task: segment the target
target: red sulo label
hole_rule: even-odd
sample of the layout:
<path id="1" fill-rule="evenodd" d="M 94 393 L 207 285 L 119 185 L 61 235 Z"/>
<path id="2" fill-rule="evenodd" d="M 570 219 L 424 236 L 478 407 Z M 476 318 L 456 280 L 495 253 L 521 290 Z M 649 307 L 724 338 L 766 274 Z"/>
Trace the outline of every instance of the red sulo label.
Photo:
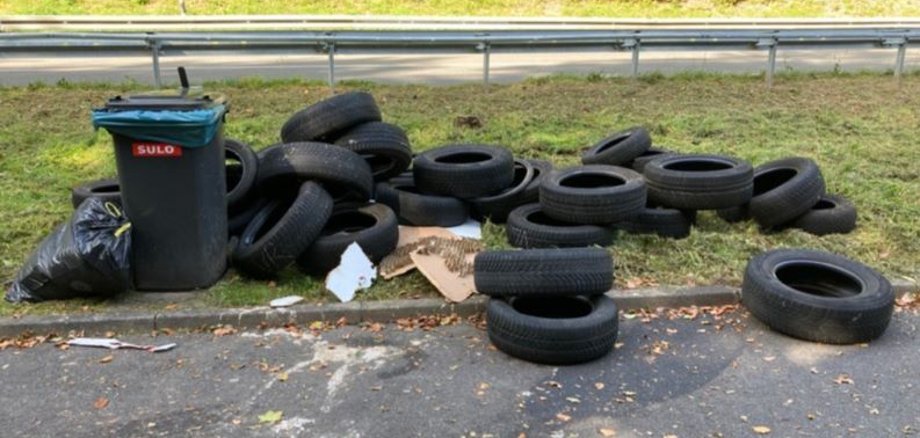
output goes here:
<path id="1" fill-rule="evenodd" d="M 182 157 L 182 147 L 163 143 L 148 143 L 136 142 L 132 144 L 132 153 L 134 157 Z"/>

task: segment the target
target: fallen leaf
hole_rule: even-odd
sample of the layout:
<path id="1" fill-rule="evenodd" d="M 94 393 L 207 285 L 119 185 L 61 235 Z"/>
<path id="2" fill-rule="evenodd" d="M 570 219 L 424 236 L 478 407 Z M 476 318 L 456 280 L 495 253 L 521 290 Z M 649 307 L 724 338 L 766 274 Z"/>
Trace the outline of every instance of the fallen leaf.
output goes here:
<path id="1" fill-rule="evenodd" d="M 109 400 L 104 397 L 100 397 L 95 400 L 95 401 L 93 405 L 95 409 L 102 409 L 106 408 L 109 404 Z"/>
<path id="2" fill-rule="evenodd" d="M 270 410 L 257 417 L 260 424 L 274 424 L 280 421 L 283 415 L 283 411 L 276 411 Z"/>
<path id="3" fill-rule="evenodd" d="M 567 415 L 563 413 L 559 413 L 555 416 L 559 421 L 563 422 L 567 422 L 571 420 L 571 416 Z"/>
<path id="4" fill-rule="evenodd" d="M 758 425 L 752 427 L 753 432 L 759 435 L 765 435 L 770 433 L 771 432 L 771 428 L 762 425 Z"/>
<path id="5" fill-rule="evenodd" d="M 612 437 L 616 435 L 616 433 L 614 429 L 610 428 L 599 428 L 598 431 L 599 434 L 604 437 Z"/>
<path id="6" fill-rule="evenodd" d="M 228 324 L 216 328 L 211 332 L 216 336 L 224 336 L 231 335 L 237 333 L 237 330 L 233 326 Z"/>
<path id="7" fill-rule="evenodd" d="M 287 380 L 288 378 L 289 377 L 287 372 L 282 372 L 278 374 L 277 377 L 278 380 L 283 382 Z"/>
<path id="8" fill-rule="evenodd" d="M 844 373 L 839 375 L 833 380 L 837 385 L 844 384 L 854 384 L 854 382 L 852 378 L 850 378 L 848 374 Z"/>
<path id="9" fill-rule="evenodd" d="M 771 362 L 775 360 L 777 358 L 774 356 L 768 356 L 763 358 L 763 360 L 767 362 Z"/>
<path id="10" fill-rule="evenodd" d="M 601 390 L 604 389 L 605 385 L 604 383 L 600 382 L 596 382 L 594 385 L 597 390 Z"/>
<path id="11" fill-rule="evenodd" d="M 99 360 L 99 363 L 105 364 L 109 363 L 113 361 L 114 357 L 113 355 L 107 355 Z"/>

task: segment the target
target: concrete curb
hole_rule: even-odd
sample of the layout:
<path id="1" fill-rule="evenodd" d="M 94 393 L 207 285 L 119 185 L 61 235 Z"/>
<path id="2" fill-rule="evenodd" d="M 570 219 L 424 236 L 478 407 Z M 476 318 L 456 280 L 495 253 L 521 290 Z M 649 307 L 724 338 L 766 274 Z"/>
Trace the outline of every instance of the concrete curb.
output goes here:
<path id="1" fill-rule="evenodd" d="M 293 306 L 288 308 L 274 309 L 267 307 L 193 310 L 151 314 L 131 313 L 109 313 L 85 315 L 26 316 L 21 318 L 0 320 L 0 338 L 16 337 L 23 333 L 64 335 L 74 330 L 88 336 L 104 334 L 109 331 L 120 333 L 145 333 L 160 329 L 191 330 L 216 325 L 229 324 L 237 328 L 250 329 L 262 326 L 277 327 L 289 323 L 304 325 L 316 321 L 334 322 L 343 318 L 352 324 L 364 322 L 387 322 L 415 316 L 457 314 L 463 318 L 484 311 L 487 297 L 475 296 L 461 303 L 450 303 L 438 298 Z M 654 288 L 626 290 L 613 290 L 608 293 L 617 303 L 620 310 L 651 309 L 662 307 L 708 306 L 740 303 L 740 289 L 732 287 L 722 286 L 679 287 L 663 286 Z M 911 282 L 902 281 L 893 283 L 897 297 L 910 293 L 920 293 L 920 286 Z"/>

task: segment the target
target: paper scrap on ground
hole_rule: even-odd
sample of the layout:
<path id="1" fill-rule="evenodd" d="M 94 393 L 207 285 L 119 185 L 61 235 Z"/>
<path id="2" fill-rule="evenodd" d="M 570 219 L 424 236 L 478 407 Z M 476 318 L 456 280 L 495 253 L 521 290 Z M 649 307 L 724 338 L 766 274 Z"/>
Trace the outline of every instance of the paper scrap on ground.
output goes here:
<path id="1" fill-rule="evenodd" d="M 481 223 L 472 219 L 468 219 L 466 222 L 460 225 L 452 227 L 448 227 L 447 230 L 460 237 L 481 240 Z"/>
<path id="2" fill-rule="evenodd" d="M 284 307 L 288 307 L 298 303 L 304 300 L 303 296 L 294 295 L 278 298 L 271 300 L 269 304 L 272 308 Z"/>
<path id="3" fill-rule="evenodd" d="M 370 287 L 377 274 L 377 270 L 359 245 L 355 242 L 348 246 L 342 255 L 340 264 L 327 275 L 325 285 L 327 289 L 343 302 L 350 302 L 354 297 L 356 291 Z"/>
<path id="4" fill-rule="evenodd" d="M 78 346 L 113 349 L 130 349 L 141 350 L 154 353 L 168 351 L 177 347 L 177 343 L 171 343 L 159 345 L 141 345 L 126 343 L 116 339 L 104 338 L 75 338 L 66 342 L 71 346 Z"/>
<path id="5" fill-rule="evenodd" d="M 473 276 L 462 270 L 452 271 L 448 266 L 449 260 L 438 253 L 423 254 L 419 252 L 412 252 L 410 256 L 416 267 L 440 293 L 453 302 L 461 302 L 475 292 Z M 471 263 L 475 253 L 462 255 L 464 262 Z"/>

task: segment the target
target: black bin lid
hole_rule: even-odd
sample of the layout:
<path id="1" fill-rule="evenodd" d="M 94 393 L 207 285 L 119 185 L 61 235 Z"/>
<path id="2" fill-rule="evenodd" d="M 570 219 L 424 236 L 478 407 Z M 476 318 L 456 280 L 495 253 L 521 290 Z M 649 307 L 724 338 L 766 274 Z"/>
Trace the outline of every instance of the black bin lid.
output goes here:
<path id="1" fill-rule="evenodd" d="M 114 97 L 107 101 L 105 108 L 109 110 L 168 110 L 185 111 L 210 108 L 216 105 L 227 105 L 225 96 L 218 94 L 205 94 L 199 89 L 190 89 L 184 66 L 178 68 L 181 87 L 178 93 L 171 90 L 157 91 L 146 94 Z"/>

